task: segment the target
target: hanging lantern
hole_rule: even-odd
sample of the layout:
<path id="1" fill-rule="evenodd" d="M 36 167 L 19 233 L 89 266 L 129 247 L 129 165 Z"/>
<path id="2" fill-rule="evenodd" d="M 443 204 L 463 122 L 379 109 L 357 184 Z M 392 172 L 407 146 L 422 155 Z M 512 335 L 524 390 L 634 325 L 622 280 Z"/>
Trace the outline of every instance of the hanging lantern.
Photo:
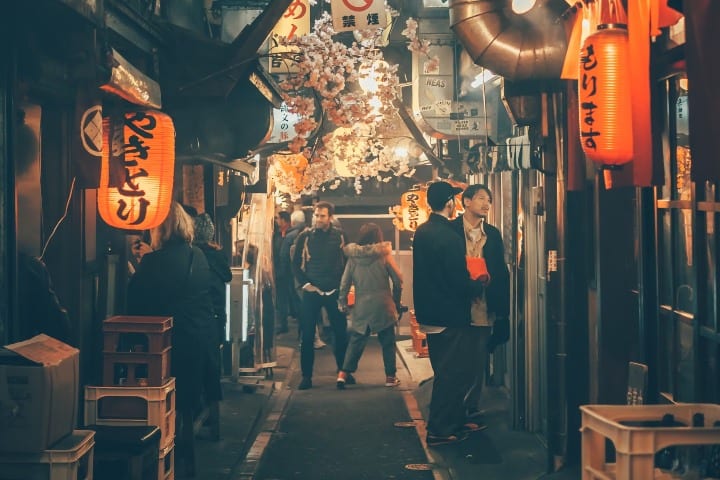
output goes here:
<path id="1" fill-rule="evenodd" d="M 168 115 L 158 111 L 137 111 L 124 114 L 116 119 L 103 118 L 103 144 L 100 183 L 97 200 L 99 213 L 102 219 L 111 226 L 123 229 L 136 230 L 150 229 L 162 223 L 168 214 L 172 199 L 175 155 L 174 147 L 175 132 L 172 120 Z"/>
<path id="2" fill-rule="evenodd" d="M 579 109 L 580 139 L 585 156 L 595 162 L 607 166 L 620 166 L 632 160 L 633 150 L 632 112 L 630 90 L 631 82 L 628 55 L 628 32 L 625 24 L 605 24 L 597 26 L 597 31 L 589 35 L 584 42 L 581 51 L 579 73 Z"/>
<path id="3" fill-rule="evenodd" d="M 324 138 L 324 142 L 331 157 L 336 174 L 340 177 L 350 178 L 362 175 L 361 168 L 364 163 L 371 146 L 370 139 L 372 135 L 370 127 L 364 124 L 359 123 L 352 127 L 338 127 Z"/>
<path id="4" fill-rule="evenodd" d="M 302 153 L 279 153 L 271 156 L 272 164 L 271 175 L 274 181 L 276 189 L 282 193 L 293 195 L 299 194 L 305 187 L 304 176 L 309 163 L 307 159 Z"/>
<path id="5" fill-rule="evenodd" d="M 401 211 L 404 230 L 415 231 L 419 225 L 427 221 L 429 214 L 429 209 L 427 203 L 427 194 L 426 189 L 414 188 L 402 194 L 401 199 Z"/>

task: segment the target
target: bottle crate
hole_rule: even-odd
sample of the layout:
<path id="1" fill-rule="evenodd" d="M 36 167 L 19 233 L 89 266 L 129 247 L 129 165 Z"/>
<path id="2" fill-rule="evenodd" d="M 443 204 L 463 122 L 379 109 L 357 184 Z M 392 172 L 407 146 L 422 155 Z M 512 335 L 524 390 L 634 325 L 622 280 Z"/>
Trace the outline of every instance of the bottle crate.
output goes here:
<path id="1" fill-rule="evenodd" d="M 604 479 L 630 480 L 662 478 L 665 474 L 655 468 L 655 454 L 668 447 L 675 446 L 710 445 L 720 444 L 720 424 L 720 405 L 710 404 L 679 404 L 675 405 L 588 405 L 580 406 L 582 421 L 581 431 L 582 439 L 582 480 Z M 605 440 L 610 440 L 615 447 L 616 458 L 614 463 L 606 463 Z M 664 419 L 671 415 L 673 421 L 669 427 Z M 705 426 L 695 426 L 699 418 Z"/>
<path id="2" fill-rule="evenodd" d="M 161 429 L 160 450 L 174 442 L 176 413 L 175 404 L 175 379 L 171 378 L 162 387 L 123 387 L 85 386 L 85 412 L 84 421 L 86 425 L 108 425 L 113 426 L 154 425 Z"/>
<path id="3" fill-rule="evenodd" d="M 160 386 L 166 383 L 170 376 L 170 346 L 159 353 L 113 352 L 103 352 L 103 385 L 108 386 Z"/>
<path id="4" fill-rule="evenodd" d="M 174 443 L 161 450 L 158 465 L 158 480 L 174 480 L 175 464 L 175 448 Z"/>
<path id="5" fill-rule="evenodd" d="M 173 317 L 145 316 L 113 316 L 103 321 L 104 353 L 128 352 L 161 353 L 171 346 L 171 335 L 173 323 Z"/>
<path id="6" fill-rule="evenodd" d="M 63 438 L 44 451 L 36 453 L 0 453 L 0 479 L 5 480 L 93 480 L 93 460 L 94 438 L 95 432 L 86 430 L 75 430 L 70 434 Z"/>
<path id="7" fill-rule="evenodd" d="M 86 427 L 95 431 L 94 475 L 99 479 L 132 480 L 157 480 L 158 472 L 159 455 L 161 451 L 159 447 L 161 432 L 157 426 L 144 425 L 130 426 L 121 426 L 93 425 Z"/>

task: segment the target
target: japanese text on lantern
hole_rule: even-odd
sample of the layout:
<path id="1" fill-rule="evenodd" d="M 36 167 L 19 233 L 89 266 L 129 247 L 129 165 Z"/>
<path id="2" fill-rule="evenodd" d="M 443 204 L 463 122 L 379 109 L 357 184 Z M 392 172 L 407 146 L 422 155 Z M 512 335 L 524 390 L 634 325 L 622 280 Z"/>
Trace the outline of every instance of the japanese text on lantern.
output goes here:
<path id="1" fill-rule="evenodd" d="M 415 231 L 419 225 L 425 222 L 428 216 L 426 207 L 425 192 L 420 190 L 411 190 L 403 194 L 401 201 L 401 205 L 402 219 L 404 228 L 411 231 Z"/>
<path id="2" fill-rule="evenodd" d="M 139 111 L 122 115 L 122 121 L 113 122 L 109 119 L 104 119 L 103 128 L 108 138 L 103 153 L 100 188 L 98 194 L 98 209 L 103 219 L 112 226 L 129 229 L 146 229 L 159 224 L 167 214 L 172 194 L 174 159 L 174 128 L 169 117 L 161 112 Z"/>
<path id="3" fill-rule="evenodd" d="M 281 36 L 289 40 L 296 36 L 300 36 L 307 35 L 310 31 L 310 8 L 308 0 L 293 0 L 273 29 L 269 39 L 270 44 L 269 49 L 270 56 L 269 69 L 269 73 L 292 73 L 298 71 L 296 64 L 301 55 L 300 51 L 295 47 L 285 46 L 281 45 Z"/>
<path id="4" fill-rule="evenodd" d="M 146 192 L 143 188 L 143 179 L 148 177 L 147 165 L 151 146 L 145 142 L 154 138 L 153 132 L 157 123 L 155 117 L 144 112 L 137 112 L 132 116 L 127 116 L 124 121 L 124 137 L 127 143 L 119 139 L 117 143 L 113 142 L 113 147 L 121 149 L 121 155 L 124 172 L 122 183 L 118 189 L 120 197 L 117 201 L 117 209 L 115 213 L 119 219 L 132 225 L 136 225 L 145 221 L 148 207 L 151 201 L 146 198 Z"/>
<path id="5" fill-rule="evenodd" d="M 583 99 L 580 106 L 581 112 L 581 138 L 585 148 L 592 150 L 597 150 L 597 143 L 595 137 L 600 136 L 601 132 L 594 130 L 595 116 L 598 106 L 593 99 L 598 91 L 597 76 L 594 72 L 598 65 L 594 50 L 594 44 L 588 43 L 581 54 L 580 65 L 581 63 L 580 98 Z"/>
<path id="6" fill-rule="evenodd" d="M 370 28 L 379 28 L 387 26 L 387 17 L 385 11 L 385 4 L 384 0 L 332 0 L 331 6 L 334 30 L 338 32 Z"/>

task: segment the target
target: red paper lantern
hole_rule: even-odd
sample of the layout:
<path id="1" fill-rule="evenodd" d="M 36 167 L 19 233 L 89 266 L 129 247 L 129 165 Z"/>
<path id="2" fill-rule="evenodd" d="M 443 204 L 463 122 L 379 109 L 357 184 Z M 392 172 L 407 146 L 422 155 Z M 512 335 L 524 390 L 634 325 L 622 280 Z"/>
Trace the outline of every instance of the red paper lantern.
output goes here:
<path id="1" fill-rule="evenodd" d="M 124 114 L 119 121 L 113 121 L 109 118 L 103 119 L 103 149 L 100 182 L 98 193 L 98 210 L 101 217 L 108 224 L 121 229 L 138 230 L 150 229 L 160 224 L 168 215 L 172 199 L 175 155 L 174 144 L 175 132 L 172 120 L 168 115 L 157 111 L 137 111 Z"/>
<path id="2" fill-rule="evenodd" d="M 404 230 L 415 231 L 419 225 L 427 221 L 429 214 L 429 208 L 427 204 L 427 194 L 426 189 L 414 188 L 402 194 L 401 199 L 401 211 Z"/>
<path id="3" fill-rule="evenodd" d="M 630 88 L 630 70 L 628 66 L 628 35 L 626 26 L 622 24 L 598 25 L 597 31 L 587 37 L 581 50 L 579 74 L 579 108 L 580 138 L 584 154 L 594 162 L 608 166 L 620 166 L 632 160 L 633 148 L 632 110 Z"/>

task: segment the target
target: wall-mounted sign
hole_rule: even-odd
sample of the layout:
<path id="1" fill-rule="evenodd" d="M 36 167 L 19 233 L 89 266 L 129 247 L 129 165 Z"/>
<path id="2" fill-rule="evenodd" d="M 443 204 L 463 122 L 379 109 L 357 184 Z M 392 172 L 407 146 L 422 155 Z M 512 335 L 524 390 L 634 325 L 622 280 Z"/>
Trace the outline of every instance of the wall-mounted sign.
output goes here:
<path id="1" fill-rule="evenodd" d="M 331 0 L 331 8 L 333 20 L 333 29 L 338 32 L 357 30 L 371 28 L 385 28 L 387 25 L 387 20 L 385 4 L 385 0 Z"/>
<path id="2" fill-rule="evenodd" d="M 436 138 L 472 138 L 487 134 L 492 136 L 496 126 L 494 109 L 493 105 L 484 105 L 480 102 L 460 102 L 454 100 L 455 90 L 455 55 L 453 45 L 432 45 L 428 55 L 413 52 L 413 109 L 418 126 L 426 133 Z M 431 61 L 436 57 L 438 61 Z"/>
<path id="3" fill-rule="evenodd" d="M 300 36 L 307 35 L 310 31 L 310 8 L 308 0 L 294 0 L 289 6 L 281 18 L 273 29 L 269 38 L 269 73 L 294 73 L 298 71 L 296 63 L 298 58 L 301 54 L 297 48 L 284 46 L 280 45 L 280 37 L 291 39 L 296 36 Z"/>

